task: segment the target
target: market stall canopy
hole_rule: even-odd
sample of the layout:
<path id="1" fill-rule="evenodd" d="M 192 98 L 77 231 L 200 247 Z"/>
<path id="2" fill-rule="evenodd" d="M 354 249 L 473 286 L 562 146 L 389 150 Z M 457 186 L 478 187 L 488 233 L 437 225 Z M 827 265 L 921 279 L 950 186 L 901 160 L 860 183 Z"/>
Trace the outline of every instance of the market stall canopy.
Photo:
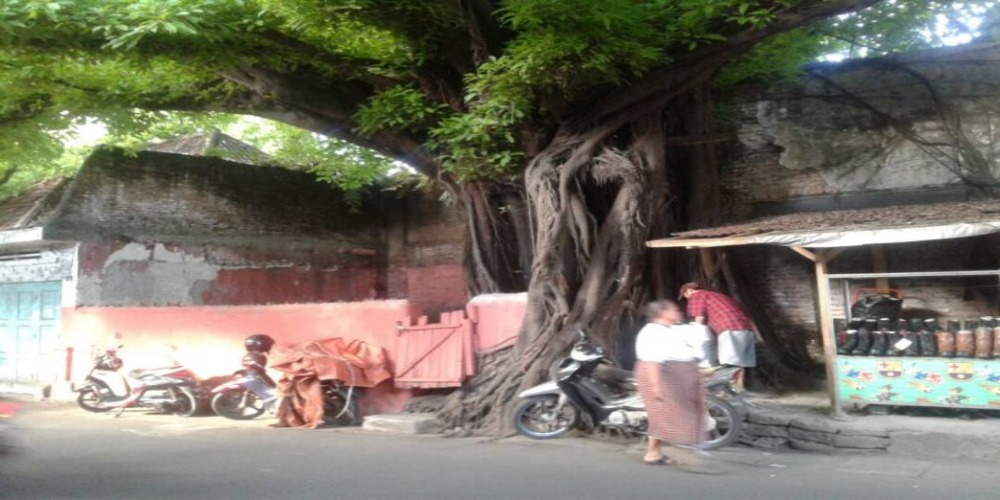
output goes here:
<path id="1" fill-rule="evenodd" d="M 759 244 L 768 244 L 806 248 L 827 248 L 951 239 L 1000 233 L 1000 199 L 969 202 L 897 206 L 858 210 L 848 210 L 793 214 L 763 218 L 741 223 L 678 233 L 669 238 L 648 241 L 647 246 L 653 248 L 701 248 Z"/>

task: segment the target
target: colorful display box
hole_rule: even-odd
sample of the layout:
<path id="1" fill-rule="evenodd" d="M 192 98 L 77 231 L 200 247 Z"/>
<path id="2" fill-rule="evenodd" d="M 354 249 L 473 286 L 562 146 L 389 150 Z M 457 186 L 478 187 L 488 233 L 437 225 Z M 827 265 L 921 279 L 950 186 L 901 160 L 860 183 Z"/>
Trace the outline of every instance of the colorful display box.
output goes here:
<path id="1" fill-rule="evenodd" d="M 837 389 L 843 406 L 876 404 L 882 405 L 993 409 L 1000 410 L 1000 359 L 988 360 L 961 358 L 846 356 L 837 355 L 836 360 Z"/>

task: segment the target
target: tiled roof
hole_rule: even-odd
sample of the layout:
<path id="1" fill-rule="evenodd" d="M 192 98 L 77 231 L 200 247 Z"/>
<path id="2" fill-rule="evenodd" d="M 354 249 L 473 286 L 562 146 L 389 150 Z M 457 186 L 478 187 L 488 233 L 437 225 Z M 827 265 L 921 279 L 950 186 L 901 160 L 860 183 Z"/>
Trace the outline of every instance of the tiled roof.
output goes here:
<path id="1" fill-rule="evenodd" d="M 1000 198 L 980 201 L 930 204 L 922 205 L 904 205 L 869 209 L 800 213 L 762 218 L 735 224 L 676 233 L 672 237 L 685 238 L 712 238 L 750 236 L 776 232 L 820 231 L 840 231 L 893 228 L 920 225 L 924 226 L 994 221 L 1000 220 Z"/>
<path id="2" fill-rule="evenodd" d="M 30 227 L 52 209 L 56 206 L 55 199 L 68 179 L 64 178 L 53 178 L 38 183 L 19 195 L 0 200 L 0 230 L 6 230 Z"/>
<path id="3" fill-rule="evenodd" d="M 216 156 L 233 162 L 257 165 L 262 165 L 268 163 L 269 158 L 267 154 L 252 146 L 218 131 L 184 136 L 149 145 L 144 149 L 151 151 L 197 156 Z"/>

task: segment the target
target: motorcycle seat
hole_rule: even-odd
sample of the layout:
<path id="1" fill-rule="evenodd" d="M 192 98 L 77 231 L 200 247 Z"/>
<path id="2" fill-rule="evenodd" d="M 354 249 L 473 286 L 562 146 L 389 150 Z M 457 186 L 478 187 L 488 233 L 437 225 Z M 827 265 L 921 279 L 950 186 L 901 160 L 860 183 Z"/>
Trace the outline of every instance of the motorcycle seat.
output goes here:
<path id="1" fill-rule="evenodd" d="M 612 386 L 627 390 L 634 389 L 636 383 L 633 372 L 628 370 L 608 365 L 600 365 L 594 372 L 594 376 L 601 381 Z"/>

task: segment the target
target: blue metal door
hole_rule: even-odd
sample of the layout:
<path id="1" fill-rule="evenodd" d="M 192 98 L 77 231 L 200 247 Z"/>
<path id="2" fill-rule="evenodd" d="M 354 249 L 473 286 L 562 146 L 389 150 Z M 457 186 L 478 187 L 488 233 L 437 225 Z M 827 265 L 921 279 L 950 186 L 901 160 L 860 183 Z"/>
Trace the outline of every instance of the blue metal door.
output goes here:
<path id="1" fill-rule="evenodd" d="M 54 354 L 58 346 L 61 293 L 61 281 L 9 284 L 0 284 L 0 388 L 10 389 L 20 387 L 37 385 L 43 382 L 49 382 L 44 375 L 53 373 L 56 368 Z"/>

